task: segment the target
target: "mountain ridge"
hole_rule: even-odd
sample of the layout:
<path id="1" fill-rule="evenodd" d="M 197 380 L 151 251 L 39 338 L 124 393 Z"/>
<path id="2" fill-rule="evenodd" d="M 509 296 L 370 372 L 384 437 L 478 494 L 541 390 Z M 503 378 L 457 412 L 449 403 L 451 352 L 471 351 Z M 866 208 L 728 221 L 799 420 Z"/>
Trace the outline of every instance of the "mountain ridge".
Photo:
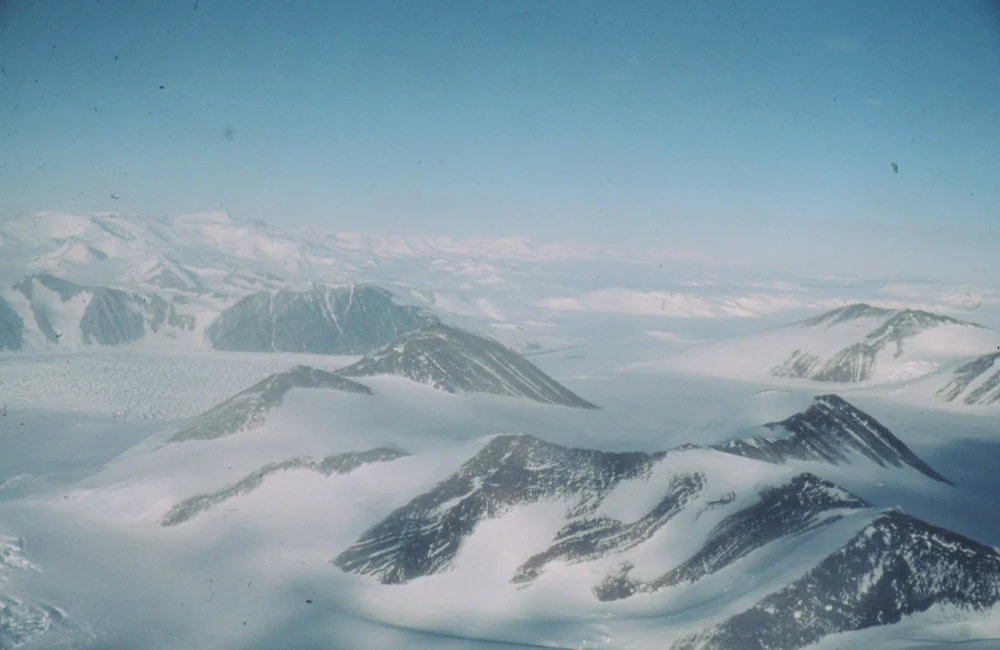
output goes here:
<path id="1" fill-rule="evenodd" d="M 571 567 L 585 565 L 575 576 L 590 576 L 592 597 L 599 602 L 642 599 L 666 591 L 678 597 L 710 578 L 757 570 L 786 548 L 812 544 L 811 559 L 714 623 L 673 643 L 672 650 L 728 650 L 733 647 L 778 650 L 795 650 L 833 634 L 889 624 L 938 604 L 980 611 L 1000 601 L 1000 554 L 995 549 L 893 509 L 879 507 L 811 471 L 769 469 L 762 474 L 724 460 L 773 467 L 785 460 L 811 460 L 832 466 L 862 460 L 878 467 L 905 465 L 936 481 L 945 480 L 876 420 L 836 395 L 821 395 L 805 411 L 764 427 L 789 429 L 789 441 L 810 432 L 805 459 L 794 445 L 777 453 L 744 454 L 733 449 L 687 445 L 657 453 L 613 453 L 556 445 L 522 433 L 494 436 L 456 471 L 377 522 L 330 561 L 343 572 L 368 576 L 386 585 L 400 585 L 454 570 L 465 543 L 484 522 L 506 519 L 518 508 L 544 502 L 560 504 L 565 515 L 547 546 L 522 550 L 524 558 L 507 580 L 520 591 L 540 581 L 553 580 Z M 633 494 L 638 485 L 653 482 L 640 512 L 625 516 L 608 502 L 612 494 Z M 665 569 L 651 570 L 648 563 L 656 556 L 642 550 L 649 546 L 681 549 Z M 765 444 L 751 448 L 771 452 Z"/>
<path id="2" fill-rule="evenodd" d="M 789 460 L 818 461 L 834 464 L 850 463 L 851 456 L 859 456 L 880 466 L 908 466 L 937 481 L 952 485 L 951 481 L 942 476 L 914 454 L 908 447 L 887 428 L 869 415 L 835 394 L 818 395 L 807 411 L 795 414 L 782 421 L 766 423 L 764 427 L 773 431 L 785 430 L 789 435 L 781 438 L 754 437 L 716 445 L 711 448 L 727 453 L 779 464 Z"/>
<path id="3" fill-rule="evenodd" d="M 272 409 L 281 405 L 286 394 L 294 388 L 329 389 L 352 394 L 371 395 L 372 391 L 368 387 L 334 373 L 324 371 L 308 366 L 300 365 L 286 371 L 272 374 L 246 389 L 221 402 L 187 422 L 170 437 L 166 442 L 181 442 L 191 440 L 211 440 L 249 431 L 263 425 Z"/>
<path id="4" fill-rule="evenodd" d="M 800 381 L 831 385 L 857 385 L 872 386 L 904 383 L 923 378 L 927 381 L 941 380 L 943 387 L 953 368 L 1000 349 L 1000 333 L 977 323 L 919 309 L 888 309 L 864 303 L 854 303 L 759 334 L 712 342 L 680 352 L 659 362 L 639 365 L 749 381 L 779 384 Z"/>
<path id="5" fill-rule="evenodd" d="M 523 397 L 543 403 L 596 410 L 597 406 L 581 398 L 542 371 L 521 355 L 498 342 L 439 322 L 406 334 L 387 346 L 367 355 L 357 362 L 337 372 L 344 377 L 361 377 L 383 375 L 398 375 L 449 393 L 483 393 Z"/>

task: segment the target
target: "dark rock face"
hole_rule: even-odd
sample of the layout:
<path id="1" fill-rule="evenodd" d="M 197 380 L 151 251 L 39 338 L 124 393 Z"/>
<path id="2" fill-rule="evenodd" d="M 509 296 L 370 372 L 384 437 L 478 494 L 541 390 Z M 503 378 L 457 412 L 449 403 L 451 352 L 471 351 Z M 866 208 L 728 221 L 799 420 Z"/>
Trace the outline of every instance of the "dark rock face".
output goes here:
<path id="1" fill-rule="evenodd" d="M 364 465 L 394 460 L 408 455 L 404 452 L 390 448 L 378 448 L 361 452 L 351 452 L 325 457 L 299 457 L 266 465 L 237 482 L 210 493 L 193 496 L 177 504 L 163 518 L 161 525 L 167 527 L 181 524 L 229 499 L 249 492 L 260 486 L 268 476 L 281 472 L 299 469 L 305 469 L 328 476 L 332 474 L 347 474 Z"/>
<path id="2" fill-rule="evenodd" d="M 25 296 L 29 299 L 34 317 L 40 331 L 50 343 L 57 344 L 60 336 L 52 327 L 48 312 L 37 303 L 35 292 L 35 282 L 56 293 L 62 302 L 67 302 L 83 292 L 84 288 L 77 284 L 44 273 L 28 277 L 13 286 Z"/>
<path id="3" fill-rule="evenodd" d="M 165 289 L 173 289 L 183 291 L 203 291 L 196 275 L 182 266 L 172 262 L 160 262 L 147 274 L 147 282 L 155 286 Z"/>
<path id="4" fill-rule="evenodd" d="M 898 622 L 902 616 L 926 610 L 937 604 L 982 611 L 1000 602 L 1000 554 L 992 548 L 895 511 L 883 511 L 827 480 L 805 473 L 758 490 L 759 500 L 748 505 L 733 492 L 706 498 L 706 488 L 719 479 L 714 470 L 684 471 L 685 461 L 679 457 L 656 505 L 629 524 L 595 512 L 622 480 L 646 481 L 667 454 L 706 453 L 690 446 L 658 454 L 617 454 L 556 446 L 521 434 L 495 437 L 452 476 L 383 519 L 331 562 L 343 570 L 372 576 L 389 585 L 447 571 L 466 540 L 481 522 L 504 516 L 518 506 L 556 498 L 566 504 L 565 521 L 548 548 L 525 559 L 510 580 L 527 588 L 553 562 L 572 564 L 618 560 L 618 569 L 592 588 L 594 596 L 602 601 L 636 598 L 664 589 L 682 590 L 724 570 L 735 572 L 763 561 L 795 539 L 822 541 L 830 534 L 838 535 L 829 555 L 815 555 L 764 596 L 739 607 L 730 617 L 674 644 L 674 650 L 793 650 L 813 643 L 828 635 Z M 878 465 L 908 465 L 938 480 L 944 480 L 878 423 L 837 396 L 820 396 L 808 410 L 769 427 L 788 430 L 787 438 L 742 440 L 715 449 L 724 459 L 728 453 L 772 464 L 799 458 L 835 464 L 863 459 Z M 651 579 L 633 577 L 632 552 L 680 514 L 699 516 L 717 510 L 718 523 L 706 534 L 701 530 L 698 548 L 665 573 Z M 719 468 L 715 458 L 707 467 Z"/>
<path id="5" fill-rule="evenodd" d="M 654 464 L 664 456 L 641 453 L 613 453 L 562 447 L 524 435 L 503 435 L 493 439 L 458 471 L 431 490 L 415 498 L 363 534 L 360 539 L 333 560 L 333 564 L 345 571 L 375 576 L 385 584 L 400 583 L 444 571 L 451 563 L 465 540 L 480 522 L 501 517 L 516 506 L 534 503 L 544 499 L 559 499 L 567 501 L 567 517 L 579 517 L 593 511 L 608 492 L 622 480 L 646 476 Z"/>
<path id="6" fill-rule="evenodd" d="M 142 338 L 145 333 L 145 319 L 142 311 L 145 301 L 134 294 L 104 287 L 92 289 L 93 294 L 84 312 L 80 325 L 84 342 L 89 344 L 116 345 L 134 342 Z"/>
<path id="7" fill-rule="evenodd" d="M 0 349 L 13 350 L 19 350 L 23 347 L 24 324 L 23 320 L 14 309 L 9 306 L 3 299 L 0 299 Z"/>
<path id="8" fill-rule="evenodd" d="M 879 357 L 888 349 L 892 349 L 894 357 L 898 358 L 903 354 L 905 342 L 918 334 L 943 325 L 961 325 L 971 327 L 982 327 L 976 324 L 920 310 L 891 310 L 878 308 L 865 304 L 855 304 L 846 306 L 798 323 L 799 327 L 817 327 L 825 325 L 827 329 L 836 325 L 864 318 L 874 318 L 885 319 L 878 327 L 864 335 L 863 340 L 842 349 L 826 360 L 802 350 L 795 350 L 787 360 L 770 371 L 771 376 L 811 379 L 817 381 L 845 383 L 863 382 L 871 378 L 873 369 Z"/>
<path id="9" fill-rule="evenodd" d="M 852 345 L 838 352 L 817 372 L 813 372 L 808 378 L 818 381 L 848 383 L 865 381 L 871 377 L 873 369 L 884 346 L 884 342 L 866 342 Z M 899 341 L 896 356 L 902 355 L 901 341 Z"/>
<path id="10" fill-rule="evenodd" d="M 33 281 L 36 281 L 57 294 L 62 302 L 67 302 L 85 290 L 84 287 L 70 281 L 59 278 L 46 273 L 42 273 L 26 278 L 13 287 L 18 290 L 31 300 L 34 296 L 34 290 Z"/>
<path id="11" fill-rule="evenodd" d="M 840 323 L 863 318 L 879 318 L 891 315 L 893 310 L 875 307 L 864 303 L 855 303 L 829 311 L 801 322 L 801 325 L 805 327 L 825 324 L 828 328 Z"/>
<path id="12" fill-rule="evenodd" d="M 650 592 L 684 582 L 692 583 L 720 570 L 770 543 L 798 535 L 837 521 L 844 513 L 870 507 L 868 503 L 833 484 L 810 474 L 801 474 L 783 486 L 762 490 L 760 502 L 725 518 L 709 535 L 701 550 L 677 567 L 659 578 L 648 583 L 626 580 L 626 575 L 617 575 L 594 590 L 600 600 L 613 600 L 631 595 L 637 591 Z"/>
<path id="13" fill-rule="evenodd" d="M 954 401 L 961 397 L 963 402 L 970 405 L 984 405 L 1000 403 L 1000 352 L 984 355 L 966 363 L 956 369 L 950 382 L 936 393 L 937 397 L 945 401 Z M 980 379 L 984 379 L 975 388 L 971 388 L 972 384 Z"/>
<path id="14" fill-rule="evenodd" d="M 168 442 L 178 442 L 188 440 L 210 440 L 253 429 L 262 425 L 271 409 L 280 405 L 288 391 L 294 388 L 324 388 L 350 393 L 370 395 L 371 391 L 366 386 L 334 374 L 306 366 L 299 366 L 291 370 L 272 375 L 199 415 L 172 436 Z"/>
<path id="15" fill-rule="evenodd" d="M 329 354 L 364 354 L 389 343 L 403 334 L 437 321 L 430 313 L 420 308 L 396 304 L 389 292 L 372 285 L 353 285 L 349 287 L 332 288 L 318 286 L 308 291 L 298 292 L 282 290 L 275 293 L 256 293 L 244 298 L 218 316 L 206 331 L 213 348 L 223 350 L 265 352 L 287 352 Z"/>
<path id="16" fill-rule="evenodd" d="M 86 287 L 48 274 L 44 273 L 28 277 L 14 285 L 14 289 L 21 292 L 30 302 L 33 317 L 40 331 L 49 343 L 58 345 L 63 334 L 53 329 L 50 311 L 61 307 L 46 304 L 37 297 L 37 284 L 55 293 L 63 304 L 75 300 L 82 300 L 87 303 L 79 322 L 83 343 L 90 345 L 120 345 L 138 342 L 150 331 L 156 332 L 163 327 L 190 330 L 194 330 L 195 322 L 193 316 L 177 314 L 173 305 L 156 295 L 147 296 L 107 287 Z M 2 332 L 4 320 L 2 307 L 0 310 L 0 332 Z"/>
<path id="17" fill-rule="evenodd" d="M 195 318 L 191 315 L 182 315 L 177 313 L 173 302 L 169 303 L 158 295 L 153 295 L 149 300 L 148 305 L 150 314 L 149 325 L 154 333 L 158 332 L 160 328 L 167 327 L 192 331 L 195 326 Z"/>
<path id="18" fill-rule="evenodd" d="M 543 403 L 583 408 L 598 408 L 573 393 L 543 372 L 522 356 L 496 341 L 441 324 L 436 324 L 403 336 L 391 345 L 368 355 L 356 363 L 340 371 L 343 376 L 358 377 L 380 375 L 399 375 L 446 392 L 466 392 L 525 397 Z"/>
<path id="19" fill-rule="evenodd" d="M 899 622 L 903 616 L 928 610 L 935 605 L 947 605 L 975 611 L 985 610 L 1000 601 L 1000 557 L 995 549 L 897 512 L 891 512 L 880 516 L 855 536 L 850 542 L 786 587 L 768 596 L 747 610 L 706 631 L 674 644 L 674 650 L 729 650 L 733 648 L 791 650 L 814 643 L 828 635 Z"/>
<path id="20" fill-rule="evenodd" d="M 907 465 L 938 481 L 950 483 L 918 457 L 890 431 L 873 418 L 836 395 L 817 396 L 814 404 L 807 411 L 792 416 L 784 421 L 765 425 L 772 430 L 786 432 L 788 436 L 777 438 L 758 437 L 742 440 L 737 440 L 712 447 L 720 451 L 767 462 L 780 463 L 793 459 L 824 462 L 836 465 L 847 464 L 860 457 L 884 467 L 888 465 L 898 467 Z"/>
<path id="21" fill-rule="evenodd" d="M 823 362 L 819 356 L 808 353 L 800 349 L 796 349 L 787 360 L 780 365 L 771 370 L 770 374 L 777 377 L 800 378 L 812 377 L 815 368 Z"/>

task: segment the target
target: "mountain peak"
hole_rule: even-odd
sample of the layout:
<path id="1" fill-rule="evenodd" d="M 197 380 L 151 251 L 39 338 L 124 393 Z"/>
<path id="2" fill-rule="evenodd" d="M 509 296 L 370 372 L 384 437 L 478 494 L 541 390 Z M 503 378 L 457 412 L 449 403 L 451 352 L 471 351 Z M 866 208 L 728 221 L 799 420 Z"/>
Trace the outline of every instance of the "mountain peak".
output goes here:
<path id="1" fill-rule="evenodd" d="M 496 341 L 440 323 L 436 323 L 402 336 L 395 342 L 366 356 L 356 363 L 339 372 L 345 376 L 399 375 L 446 392 L 489 393 L 499 395 L 524 397 L 543 403 L 591 409 L 597 407 L 578 396 L 539 369 L 522 356 Z"/>
<path id="2" fill-rule="evenodd" d="M 175 433 L 167 442 L 179 442 L 189 440 L 211 440 L 250 430 L 263 425 L 271 409 L 281 405 L 286 394 L 294 388 L 321 388 L 337 390 L 347 393 L 371 395 L 371 391 L 363 385 L 335 374 L 304 365 L 299 365 L 289 370 L 271 375 L 241 392 L 227 399 L 194 418 Z"/>
<path id="3" fill-rule="evenodd" d="M 852 458 L 860 457 L 881 466 L 908 466 L 938 481 L 951 484 L 916 455 L 888 429 L 869 415 L 835 394 L 817 396 L 813 404 L 806 410 L 781 421 L 763 425 L 769 430 L 789 434 L 779 438 L 760 437 L 733 441 L 715 446 L 717 450 L 767 462 L 782 463 L 788 460 L 819 461 L 838 465 L 852 463 Z"/>
<path id="4" fill-rule="evenodd" d="M 911 335 L 934 326 L 946 324 L 983 327 L 975 323 L 961 320 L 945 315 L 918 309 L 892 309 L 873 306 L 867 303 L 854 303 L 837 308 L 797 323 L 801 326 L 810 327 L 825 324 L 827 328 L 842 323 L 865 318 L 887 319 L 875 332 L 885 328 L 901 328 L 906 332 L 902 335 Z"/>
<path id="5" fill-rule="evenodd" d="M 867 303 L 853 303 L 823 313 L 819 315 L 799 322 L 800 326 L 807 327 L 825 324 L 829 327 L 840 323 L 867 317 L 880 318 L 891 314 L 894 310 L 872 306 Z"/>

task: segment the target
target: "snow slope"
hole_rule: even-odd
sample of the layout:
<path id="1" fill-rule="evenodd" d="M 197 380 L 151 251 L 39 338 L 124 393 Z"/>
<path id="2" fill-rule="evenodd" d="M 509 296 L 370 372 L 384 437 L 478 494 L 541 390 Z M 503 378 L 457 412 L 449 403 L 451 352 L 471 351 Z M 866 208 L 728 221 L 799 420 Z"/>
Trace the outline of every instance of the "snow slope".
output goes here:
<path id="1" fill-rule="evenodd" d="M 136 568 L 160 577 L 127 591 L 137 610 L 135 623 L 97 627 L 93 647 L 125 647 L 141 638 L 145 647 L 170 647 L 176 637 L 211 647 L 254 647 L 249 639 L 314 639 L 312 647 L 323 647 L 322 629 L 336 647 L 379 648 L 385 637 L 355 638 L 354 627 L 423 635 L 434 646 L 463 637 L 468 648 L 491 642 L 562 647 L 727 647 L 727 635 L 774 640 L 768 647 L 796 648 L 815 638 L 899 620 L 937 603 L 975 615 L 996 600 L 1000 561 L 992 549 L 854 494 L 822 476 L 895 481 L 903 469 L 907 480 L 939 485 L 929 467 L 881 424 L 848 404 L 824 397 L 798 414 L 835 453 L 823 458 L 757 459 L 734 453 L 718 431 L 701 446 L 681 445 L 670 450 L 612 452 L 565 446 L 526 434 L 481 435 L 503 421 L 486 417 L 496 397 L 442 393 L 391 378 L 372 378 L 373 395 L 359 396 L 323 387 L 328 375 L 299 368 L 263 381 L 256 395 L 282 377 L 289 378 L 261 425 L 235 436 L 203 436 L 164 446 L 169 428 L 74 484 L 0 504 L 0 517 L 33 537 L 56 528 L 74 531 L 75 544 L 92 549 L 141 539 L 125 566 L 103 561 L 72 567 L 54 537 L 45 547 L 46 579 L 33 582 L 64 595 L 98 574 L 119 581 Z M 869 619 L 871 584 L 901 590 L 885 619 Z M 98 617 L 103 608 L 126 606 L 112 594 L 67 611 L 67 616 Z M 749 629 L 743 621 L 773 610 L 792 614 Z M 877 431 L 880 447 L 858 447 L 856 432 Z M 511 399 L 494 402 L 509 419 L 523 409 Z M 909 569 L 944 581 L 911 583 Z M 803 402 L 787 400 L 764 409 L 769 415 Z M 925 539 L 955 555 L 925 552 Z M 324 623 L 296 612 L 313 605 Z M 387 428 L 378 422 L 395 410 L 399 419 Z M 796 610 L 771 604 L 797 598 Z M 602 411 L 579 411 L 581 417 L 605 417 Z M 219 635 L 232 620 L 238 633 Z M 186 613 L 192 598 L 201 613 Z"/>

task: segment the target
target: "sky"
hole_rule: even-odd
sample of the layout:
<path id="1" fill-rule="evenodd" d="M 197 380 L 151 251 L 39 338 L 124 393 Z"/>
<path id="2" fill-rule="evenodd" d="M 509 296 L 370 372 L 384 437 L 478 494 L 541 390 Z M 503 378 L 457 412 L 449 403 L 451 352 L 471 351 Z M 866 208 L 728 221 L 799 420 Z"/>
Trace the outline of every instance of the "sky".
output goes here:
<path id="1" fill-rule="evenodd" d="M 708 252 L 720 258 L 774 260 L 805 267 L 821 258 L 846 267 L 905 258 L 916 273 L 922 264 L 963 265 L 965 275 L 998 271 L 1000 180 L 1000 4 L 988 2 L 699 2 L 509 1 L 363 2 L 247 0 L 0 0 L 0 217 L 45 210 L 166 215 L 223 210 L 235 218 L 333 230 L 379 230 L 451 236 L 500 235 Z"/>

